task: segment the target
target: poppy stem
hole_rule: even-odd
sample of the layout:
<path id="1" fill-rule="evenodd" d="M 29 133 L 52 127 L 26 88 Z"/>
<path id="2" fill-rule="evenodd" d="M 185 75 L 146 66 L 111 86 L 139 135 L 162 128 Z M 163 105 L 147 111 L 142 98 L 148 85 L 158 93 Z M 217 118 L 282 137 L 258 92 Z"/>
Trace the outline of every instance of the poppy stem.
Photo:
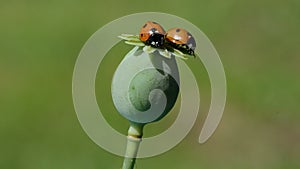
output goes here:
<path id="1" fill-rule="evenodd" d="M 122 169 L 134 169 L 134 167 L 138 151 L 139 145 L 142 140 L 142 136 L 144 124 L 134 123 L 135 122 L 130 122 L 130 126 L 128 131 L 127 142 L 126 152 L 125 155 Z"/>

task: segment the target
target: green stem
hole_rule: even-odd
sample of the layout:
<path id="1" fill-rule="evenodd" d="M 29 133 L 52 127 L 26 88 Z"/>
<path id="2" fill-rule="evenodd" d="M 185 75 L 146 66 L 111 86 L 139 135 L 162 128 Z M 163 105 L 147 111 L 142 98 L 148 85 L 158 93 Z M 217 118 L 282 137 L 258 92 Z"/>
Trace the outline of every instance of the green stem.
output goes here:
<path id="1" fill-rule="evenodd" d="M 132 122 L 130 122 L 130 126 L 128 131 L 127 144 L 126 151 L 125 155 L 122 169 L 134 169 L 134 167 L 138 150 L 140 142 L 141 142 L 142 138 L 144 124 L 140 124 Z"/>

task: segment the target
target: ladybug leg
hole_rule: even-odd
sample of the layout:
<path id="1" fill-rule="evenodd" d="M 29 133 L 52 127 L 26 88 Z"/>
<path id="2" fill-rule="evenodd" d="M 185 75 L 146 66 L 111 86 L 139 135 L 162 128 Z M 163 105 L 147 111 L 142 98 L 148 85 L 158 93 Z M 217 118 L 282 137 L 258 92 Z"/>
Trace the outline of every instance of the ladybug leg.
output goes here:
<path id="1" fill-rule="evenodd" d="M 193 53 L 194 58 L 196 58 L 200 56 L 195 53 Z"/>

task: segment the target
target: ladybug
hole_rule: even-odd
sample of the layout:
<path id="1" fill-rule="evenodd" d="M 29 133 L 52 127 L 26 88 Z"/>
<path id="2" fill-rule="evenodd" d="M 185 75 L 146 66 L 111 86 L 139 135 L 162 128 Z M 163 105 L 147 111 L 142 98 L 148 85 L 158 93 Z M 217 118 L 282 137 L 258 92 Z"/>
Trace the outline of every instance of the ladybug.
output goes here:
<path id="1" fill-rule="evenodd" d="M 165 35 L 166 33 L 162 26 L 156 22 L 151 21 L 147 21 L 143 26 L 140 31 L 139 38 L 141 41 L 147 45 L 149 45 L 156 48 L 163 47 L 164 45 L 165 39 Z"/>
<path id="2" fill-rule="evenodd" d="M 166 32 L 165 38 L 169 45 L 185 53 L 187 53 L 191 55 L 194 55 L 194 51 L 196 47 L 196 43 L 194 38 L 189 32 L 184 29 L 180 28 L 172 28 Z"/>

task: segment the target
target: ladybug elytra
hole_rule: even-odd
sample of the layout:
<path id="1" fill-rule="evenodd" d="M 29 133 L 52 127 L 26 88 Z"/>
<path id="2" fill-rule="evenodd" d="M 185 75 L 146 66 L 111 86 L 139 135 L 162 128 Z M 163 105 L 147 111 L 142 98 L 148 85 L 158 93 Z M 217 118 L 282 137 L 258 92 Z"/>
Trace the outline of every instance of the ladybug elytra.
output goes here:
<path id="1" fill-rule="evenodd" d="M 184 29 L 180 28 L 173 28 L 169 30 L 168 30 L 165 36 L 166 41 L 168 41 L 172 47 L 176 48 L 177 49 L 192 55 L 194 55 L 194 51 L 196 47 L 196 43 L 194 38 L 189 32 Z"/>
<path id="2" fill-rule="evenodd" d="M 144 25 L 141 29 L 139 37 L 141 41 L 145 43 L 146 45 L 150 45 L 150 46 L 158 48 L 158 47 L 162 47 L 164 45 L 165 37 L 165 31 L 162 27 L 162 26 L 155 22 L 149 21 L 144 24 Z"/>

